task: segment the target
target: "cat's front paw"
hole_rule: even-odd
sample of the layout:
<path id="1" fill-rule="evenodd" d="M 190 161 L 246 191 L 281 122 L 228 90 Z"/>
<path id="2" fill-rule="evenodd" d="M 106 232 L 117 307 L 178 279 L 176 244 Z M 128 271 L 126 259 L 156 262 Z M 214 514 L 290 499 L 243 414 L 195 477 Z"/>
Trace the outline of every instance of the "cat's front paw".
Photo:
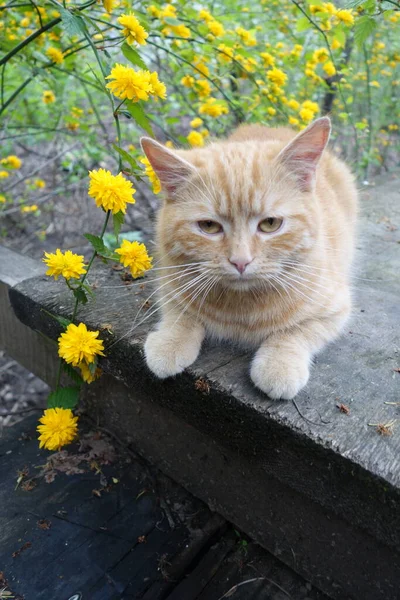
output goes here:
<path id="1" fill-rule="evenodd" d="M 196 338 L 178 342 L 165 331 L 155 331 L 148 335 L 144 348 L 146 361 L 149 368 L 157 377 L 164 379 L 175 375 L 184 371 L 184 369 L 193 363 L 199 354 L 201 343 Z"/>
<path id="2" fill-rule="evenodd" d="M 281 348 L 272 346 L 271 348 L 265 347 L 261 348 L 255 356 L 252 364 L 250 374 L 254 384 L 271 398 L 289 400 L 293 399 L 297 394 L 306 384 L 309 378 L 309 373 L 310 355 L 307 351 L 288 352 L 286 348 Z"/>

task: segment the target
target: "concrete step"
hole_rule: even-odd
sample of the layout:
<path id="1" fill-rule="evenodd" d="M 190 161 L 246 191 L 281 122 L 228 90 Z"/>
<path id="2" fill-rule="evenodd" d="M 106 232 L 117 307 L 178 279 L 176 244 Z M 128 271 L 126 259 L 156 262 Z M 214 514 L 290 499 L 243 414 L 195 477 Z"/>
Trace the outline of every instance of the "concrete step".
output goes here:
<path id="1" fill-rule="evenodd" d="M 78 315 L 93 328 L 108 326 L 103 331 L 110 344 L 103 365 L 107 375 L 86 389 L 85 400 L 91 412 L 156 465 L 236 525 L 297 572 L 336 600 L 397 600 L 400 581 L 400 465 L 399 461 L 400 431 L 395 424 L 392 435 L 381 435 L 372 423 L 384 425 L 399 416 L 399 374 L 393 370 L 400 366 L 400 281 L 398 275 L 400 260 L 400 180 L 394 180 L 364 193 L 355 283 L 356 302 L 353 320 L 341 338 L 318 355 L 310 382 L 293 403 L 270 401 L 253 387 L 248 376 L 249 357 L 229 347 L 208 346 L 194 365 L 179 377 L 161 382 L 152 377 L 143 363 L 143 340 L 155 321 L 148 321 L 128 335 L 137 309 L 150 294 L 151 285 L 122 287 L 119 273 L 99 264 L 90 280 L 96 284 L 96 297 Z M 7 320 L 17 318 L 28 327 L 56 339 L 59 333 L 58 326 L 42 309 L 67 316 L 71 313 L 71 298 L 62 285 L 39 276 L 17 284 L 8 291 L 14 313 L 7 313 Z M 43 377 L 49 375 L 49 355 L 35 366 L 35 356 L 41 343 L 37 337 L 27 367 Z M 347 415 L 337 407 L 342 403 L 350 407 Z M 10 264 L 0 258 L 2 271 Z M 13 322 L 13 330 L 22 325 Z M 114 335 L 106 333 L 110 325 Z"/>

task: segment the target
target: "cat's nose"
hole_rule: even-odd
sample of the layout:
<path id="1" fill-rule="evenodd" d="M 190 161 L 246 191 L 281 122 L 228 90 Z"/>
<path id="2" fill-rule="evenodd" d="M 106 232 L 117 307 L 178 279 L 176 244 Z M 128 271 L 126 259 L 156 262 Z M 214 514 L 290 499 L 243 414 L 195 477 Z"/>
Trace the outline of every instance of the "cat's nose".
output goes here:
<path id="1" fill-rule="evenodd" d="M 246 268 L 252 261 L 252 259 L 245 259 L 233 258 L 228 261 L 233 265 L 234 265 L 237 270 L 240 274 L 243 274 Z"/>

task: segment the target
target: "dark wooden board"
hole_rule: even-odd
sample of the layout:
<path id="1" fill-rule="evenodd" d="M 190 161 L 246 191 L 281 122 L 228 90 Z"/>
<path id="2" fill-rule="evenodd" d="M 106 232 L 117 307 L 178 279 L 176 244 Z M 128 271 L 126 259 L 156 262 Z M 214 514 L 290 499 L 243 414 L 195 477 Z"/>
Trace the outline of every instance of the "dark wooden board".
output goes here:
<path id="1" fill-rule="evenodd" d="M 36 418 L 31 417 L 6 431 L 0 443 L 0 452 L 3 456 L 0 491 L 0 570 L 15 598 L 27 600 L 68 600 L 75 594 L 81 594 L 82 600 L 204 600 L 218 600 L 217 596 L 226 586 L 241 582 L 254 558 L 254 551 L 241 555 L 240 567 L 226 575 L 226 565 L 231 563 L 230 556 L 242 552 L 243 538 L 217 514 L 212 514 L 205 505 L 163 475 L 124 450 L 118 451 L 109 465 L 97 459 L 97 469 L 86 460 L 79 465 L 85 472 L 67 475 L 58 471 L 53 482 L 47 483 L 39 474 L 51 453 L 39 451 L 35 432 Z M 282 569 L 290 574 L 290 570 L 256 546 L 258 562 L 274 563 L 277 574 Z M 97 495 L 92 491 L 101 489 L 99 467 L 110 487 Z M 79 456 L 79 446 L 75 444 L 68 448 L 69 457 Z M 18 473 L 27 468 L 29 472 L 16 489 Z M 303 589 L 306 584 L 299 576 L 291 574 L 299 589 Z M 31 490 L 24 489 L 24 485 L 33 475 L 36 485 Z M 325 598 L 314 590 L 309 600 L 321 600 Z M 294 595 L 292 600 L 303 600 L 303 596 Z M 203 595 L 210 585 L 210 595 Z M 267 595 L 253 596 L 265 600 Z M 219 571 L 222 579 L 218 585 Z M 272 595 L 271 600 L 281 600 Z"/>

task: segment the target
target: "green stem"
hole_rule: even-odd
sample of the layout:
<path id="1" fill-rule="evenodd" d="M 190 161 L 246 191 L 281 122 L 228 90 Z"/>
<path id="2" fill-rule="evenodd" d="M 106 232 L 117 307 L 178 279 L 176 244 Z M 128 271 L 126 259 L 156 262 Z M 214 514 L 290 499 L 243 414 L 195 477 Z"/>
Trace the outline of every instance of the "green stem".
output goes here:
<path id="1" fill-rule="evenodd" d="M 88 266 L 85 273 L 82 277 L 77 288 L 73 288 L 69 285 L 68 281 L 66 282 L 68 286 L 71 290 L 81 289 L 87 277 L 97 253 L 98 252 L 94 251 L 89 261 Z M 60 358 L 59 363 L 56 380 L 56 392 L 59 388 L 62 369 L 63 359 Z M 99 238 L 103 239 L 110 217 L 111 211 L 107 211 L 106 217 Z M 80 299 L 76 298 L 71 319 L 72 323 L 76 317 Z"/>

